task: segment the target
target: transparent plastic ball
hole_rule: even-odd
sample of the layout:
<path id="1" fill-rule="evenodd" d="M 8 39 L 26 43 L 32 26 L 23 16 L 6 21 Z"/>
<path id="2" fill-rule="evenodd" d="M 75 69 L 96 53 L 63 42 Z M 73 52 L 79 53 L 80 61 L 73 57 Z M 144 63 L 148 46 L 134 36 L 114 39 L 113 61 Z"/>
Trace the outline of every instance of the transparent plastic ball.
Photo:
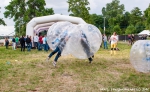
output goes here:
<path id="1" fill-rule="evenodd" d="M 78 25 L 73 29 L 74 35 L 72 36 L 70 40 L 71 40 L 70 47 L 71 47 L 70 52 L 74 57 L 81 59 L 85 59 L 90 57 L 94 55 L 94 53 L 96 53 L 99 49 L 102 42 L 102 36 L 100 30 L 94 26 L 90 24 L 80 24 Z"/>
<path id="2" fill-rule="evenodd" d="M 136 70 L 140 72 L 147 73 L 149 73 L 150 71 L 150 40 L 138 40 L 140 41 L 136 41 L 133 45 L 130 52 L 130 61 L 133 66 L 135 69 Z"/>
<path id="3" fill-rule="evenodd" d="M 70 54 L 77 58 L 84 59 L 88 58 L 94 55 L 99 49 L 102 42 L 102 36 L 100 30 L 94 26 L 90 24 L 73 24 L 69 22 L 56 22 L 58 23 L 54 23 L 49 29 L 47 33 L 47 41 L 49 45 L 52 50 L 55 50 L 56 47 L 59 47 L 59 48 L 62 52 L 61 56 L 62 55 L 66 55 Z M 64 42 L 63 44 L 64 48 L 61 48 L 59 44 L 63 42 Z M 67 40 L 63 40 L 67 38 L 69 39 Z"/>

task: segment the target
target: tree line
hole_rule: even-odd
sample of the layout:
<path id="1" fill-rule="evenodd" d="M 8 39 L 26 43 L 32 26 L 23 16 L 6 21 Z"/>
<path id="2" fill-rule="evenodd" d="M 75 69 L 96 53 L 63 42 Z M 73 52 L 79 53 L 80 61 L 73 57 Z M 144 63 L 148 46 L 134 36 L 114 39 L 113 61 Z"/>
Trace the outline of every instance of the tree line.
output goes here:
<path id="1" fill-rule="evenodd" d="M 69 16 L 81 17 L 86 22 L 94 25 L 100 29 L 103 34 L 105 29 L 105 33 L 108 35 L 112 34 L 114 31 L 118 33 L 116 34 L 136 34 L 140 32 L 145 29 L 150 30 L 150 5 L 145 9 L 143 13 L 142 12 L 138 7 L 136 7 L 129 12 L 125 10 L 124 5 L 125 4 L 120 4 L 120 0 L 112 0 L 112 2 L 106 4 L 106 6 L 102 8 L 100 12 L 102 12 L 103 13 L 99 15 L 97 14 L 90 14 L 89 12 L 90 8 L 89 6 L 90 4 L 88 0 L 68 0 L 67 2 L 69 6 L 68 9 Z M 44 7 L 46 6 L 45 0 L 11 0 L 11 2 L 5 8 L 4 16 L 7 18 L 13 19 L 13 20 L 15 23 L 15 33 L 18 35 L 25 35 L 26 31 L 26 25 L 32 18 L 37 17 L 49 15 L 53 15 L 55 13 L 54 12 L 53 8 L 48 8 Z M 0 18 L 0 25 L 6 25 L 2 18 Z"/>

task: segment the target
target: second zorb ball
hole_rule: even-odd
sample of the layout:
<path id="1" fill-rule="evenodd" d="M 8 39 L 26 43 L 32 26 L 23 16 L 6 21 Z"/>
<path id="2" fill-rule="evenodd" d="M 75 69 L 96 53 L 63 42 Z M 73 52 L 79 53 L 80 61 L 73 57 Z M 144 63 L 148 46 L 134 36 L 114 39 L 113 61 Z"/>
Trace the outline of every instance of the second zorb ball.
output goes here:
<path id="1" fill-rule="evenodd" d="M 86 59 L 94 55 L 94 53 L 95 53 L 99 50 L 102 40 L 102 36 L 99 29 L 94 26 L 90 24 L 81 24 L 77 25 L 73 30 L 75 31 L 73 31 L 74 35 L 72 36 L 70 40 L 71 40 L 72 43 L 70 45 L 71 48 L 70 53 L 77 58 L 82 59 Z"/>
<path id="2" fill-rule="evenodd" d="M 136 42 L 135 42 L 132 47 L 130 53 L 130 61 L 133 66 L 137 71 L 145 73 L 149 73 L 150 71 L 150 40 L 140 40 Z"/>

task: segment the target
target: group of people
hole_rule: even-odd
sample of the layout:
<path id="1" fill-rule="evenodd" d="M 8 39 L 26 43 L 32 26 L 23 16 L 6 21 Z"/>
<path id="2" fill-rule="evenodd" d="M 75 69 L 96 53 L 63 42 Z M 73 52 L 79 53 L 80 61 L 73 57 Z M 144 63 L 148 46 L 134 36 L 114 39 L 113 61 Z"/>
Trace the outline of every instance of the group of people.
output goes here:
<path id="1" fill-rule="evenodd" d="M 27 45 L 27 50 L 30 51 L 32 46 L 32 42 L 31 35 L 29 38 L 28 34 L 26 38 L 23 36 L 19 38 L 16 38 L 18 37 L 12 39 L 12 46 L 14 50 L 15 50 L 17 46 L 15 45 L 19 43 L 20 43 L 21 47 L 21 51 L 25 51 L 25 48 Z M 68 35 L 64 36 L 64 37 L 60 39 L 60 41 L 55 50 L 50 53 L 47 59 L 47 62 L 56 52 L 57 54 L 54 60 L 53 65 L 56 66 L 57 61 L 59 57 L 60 57 L 63 50 L 66 44 L 70 37 L 71 36 Z M 44 36 L 40 36 L 42 35 L 38 36 L 37 33 L 33 38 L 34 47 L 39 50 L 42 50 L 43 47 L 45 51 L 48 51 L 49 47 L 47 43 L 47 39 L 46 35 Z M 81 45 L 83 46 L 84 50 L 87 55 L 89 62 L 90 63 L 91 63 L 94 57 L 94 52 L 93 54 L 90 50 L 89 43 L 88 43 L 86 35 L 82 32 L 81 33 Z M 115 55 L 116 53 L 116 49 L 118 40 L 118 36 L 115 31 L 112 36 L 109 39 L 109 40 L 111 44 L 111 56 L 113 53 L 113 51 Z M 104 49 L 108 49 L 107 44 L 107 37 L 104 33 L 103 37 L 104 47 Z M 7 37 L 5 41 L 6 45 L 6 48 L 8 48 L 7 44 L 10 44 L 6 42 L 8 41 Z M 26 46 L 25 45 L 26 42 Z"/>
<path id="2" fill-rule="evenodd" d="M 135 37 L 134 34 L 128 34 L 128 45 L 133 45 L 135 41 Z"/>
<path id="3" fill-rule="evenodd" d="M 44 49 L 44 51 L 48 51 L 50 48 L 47 43 L 47 39 L 46 35 L 42 36 L 40 35 L 39 37 L 37 34 L 33 37 L 33 41 L 32 38 L 32 37 L 27 35 L 25 38 L 25 36 L 17 37 L 17 36 L 12 38 L 11 43 L 12 41 L 12 49 L 15 50 L 19 47 L 20 44 L 21 51 L 25 51 L 25 48 L 27 48 L 27 51 L 31 51 L 32 47 L 36 48 L 36 49 L 40 50 Z M 10 43 L 8 39 L 8 37 L 5 38 L 5 44 L 7 50 Z M 32 44 L 33 42 L 34 44 L 35 45 Z"/>

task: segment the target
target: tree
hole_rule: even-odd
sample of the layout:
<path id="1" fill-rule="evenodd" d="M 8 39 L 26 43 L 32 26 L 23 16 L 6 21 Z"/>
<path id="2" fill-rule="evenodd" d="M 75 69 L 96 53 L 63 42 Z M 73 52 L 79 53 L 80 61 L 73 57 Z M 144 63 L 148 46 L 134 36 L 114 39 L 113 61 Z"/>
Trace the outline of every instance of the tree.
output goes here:
<path id="1" fill-rule="evenodd" d="M 5 7 L 6 11 L 4 12 L 5 18 L 13 18 L 13 19 L 15 23 L 15 32 L 19 35 L 25 35 L 26 27 L 26 25 L 31 19 L 35 17 L 48 15 L 50 14 L 54 14 L 54 13 L 52 8 L 47 8 L 43 7 L 47 4 L 45 4 L 45 0 L 29 0 L 26 2 L 25 2 L 26 0 L 12 0 L 9 4 L 9 5 Z"/>
<path id="2" fill-rule="evenodd" d="M 129 25 L 126 30 L 125 33 L 126 34 L 134 34 L 135 32 L 135 27 L 133 25 Z"/>
<path id="3" fill-rule="evenodd" d="M 113 32 L 110 33 L 116 32 L 119 36 L 121 34 L 121 30 L 119 25 L 116 25 L 115 27 L 114 25 Z"/>
<path id="4" fill-rule="evenodd" d="M 6 26 L 5 22 L 4 22 L 3 18 L 0 18 L 0 25 L 5 25 Z M 0 8 L 1 10 L 1 6 Z M 1 11 L 0 10 L 0 12 L 1 12 Z"/>
<path id="5" fill-rule="evenodd" d="M 132 11 L 131 9 L 130 19 L 129 23 L 131 24 L 129 25 L 134 25 L 135 26 L 137 22 L 143 21 L 142 18 L 142 11 L 139 11 L 141 10 L 137 7 L 135 7 Z"/>
<path id="6" fill-rule="evenodd" d="M 112 2 L 111 3 L 107 3 L 105 8 L 104 6 L 102 9 L 102 13 L 104 17 L 106 17 L 107 20 L 108 18 L 109 30 L 113 30 L 114 26 L 119 25 L 120 25 L 121 21 L 121 16 L 123 15 L 124 9 L 124 5 L 122 4 L 120 5 L 119 3 L 121 2 L 118 0 L 112 0 Z"/>
<path id="7" fill-rule="evenodd" d="M 145 27 L 144 23 L 140 21 L 141 22 L 137 22 L 135 26 L 135 32 L 136 34 L 139 33 L 145 29 Z"/>
<path id="8" fill-rule="evenodd" d="M 89 13 L 90 7 L 87 6 L 91 3 L 88 2 L 88 0 L 68 0 L 67 2 L 69 5 L 68 12 L 71 12 L 70 16 L 73 16 L 80 17 L 88 23 L 92 23 L 90 21 L 90 14 Z"/>
<path id="9" fill-rule="evenodd" d="M 146 28 L 147 29 L 149 29 L 150 31 L 150 3 L 149 6 L 144 12 L 144 16 L 146 21 L 145 20 L 146 24 L 145 22 Z"/>

